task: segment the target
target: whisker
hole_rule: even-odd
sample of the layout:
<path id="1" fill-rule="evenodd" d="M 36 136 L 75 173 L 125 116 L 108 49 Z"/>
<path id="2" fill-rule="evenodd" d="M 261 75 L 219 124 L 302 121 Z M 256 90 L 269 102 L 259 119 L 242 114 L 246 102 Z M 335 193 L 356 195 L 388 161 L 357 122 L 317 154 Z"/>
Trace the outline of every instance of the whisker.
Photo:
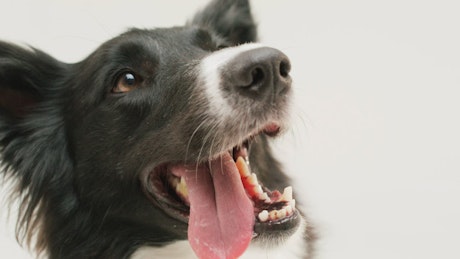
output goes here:
<path id="1" fill-rule="evenodd" d="M 188 155 L 191 143 L 193 139 L 193 138 L 200 128 L 205 124 L 206 120 L 203 120 L 196 128 L 192 134 L 189 140 L 186 148 L 186 152 L 184 160 L 184 162 L 186 162 L 188 158 Z"/>
<path id="2" fill-rule="evenodd" d="M 211 155 L 213 154 L 212 149 L 213 149 L 214 143 L 218 135 L 217 133 L 214 133 L 214 136 L 211 142 L 210 148 L 209 150 L 209 154 Z M 216 132 L 216 130 L 214 128 L 218 128 L 218 125 L 216 125 L 214 126 L 212 132 Z M 218 149 L 221 150 L 223 149 Z M 212 172 L 211 173 L 212 175 Z"/>
<path id="3" fill-rule="evenodd" d="M 213 126 L 207 133 L 203 139 L 203 140 L 199 153 L 198 153 L 196 161 L 197 161 L 196 166 L 196 172 L 197 174 L 199 164 L 201 160 L 201 158 L 203 151 L 208 139 L 210 138 L 214 131 L 214 127 L 216 126 Z"/>

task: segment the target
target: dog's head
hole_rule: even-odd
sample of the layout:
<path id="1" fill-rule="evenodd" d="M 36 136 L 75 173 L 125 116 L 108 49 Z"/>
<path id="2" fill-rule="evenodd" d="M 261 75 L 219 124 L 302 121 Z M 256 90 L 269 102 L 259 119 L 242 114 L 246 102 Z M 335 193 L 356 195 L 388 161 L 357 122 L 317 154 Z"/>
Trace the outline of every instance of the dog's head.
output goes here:
<path id="1" fill-rule="evenodd" d="M 20 229 L 30 234 L 37 230 L 37 241 L 54 257 L 125 257 L 141 246 L 161 246 L 176 240 L 188 239 L 196 254 L 204 258 L 233 258 L 243 253 L 251 241 L 276 245 L 281 243 L 297 229 L 300 219 L 290 187 L 282 191 L 289 183 L 270 151 L 268 140 L 284 129 L 291 92 L 290 63 L 288 58 L 278 50 L 250 42 L 256 41 L 256 30 L 247 1 L 213 1 L 186 26 L 151 30 L 131 30 L 105 43 L 86 59 L 76 64 L 64 64 L 35 49 L 28 50 L 0 42 L 0 142 L 5 170 L 17 179 L 22 204 L 21 208 Z"/>

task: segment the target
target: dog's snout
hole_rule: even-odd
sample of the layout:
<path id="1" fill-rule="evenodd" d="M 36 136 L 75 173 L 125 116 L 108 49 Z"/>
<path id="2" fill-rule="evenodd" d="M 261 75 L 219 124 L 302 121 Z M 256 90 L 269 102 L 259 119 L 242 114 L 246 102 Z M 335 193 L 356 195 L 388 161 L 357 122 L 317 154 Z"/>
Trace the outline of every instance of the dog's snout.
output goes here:
<path id="1" fill-rule="evenodd" d="M 248 94 L 260 97 L 273 94 L 278 95 L 290 88 L 291 84 L 291 78 L 289 74 L 291 67 L 288 57 L 282 52 L 276 49 L 267 47 L 263 47 L 261 48 L 253 49 L 239 54 L 227 67 L 227 76 L 229 81 L 236 90 L 243 94 Z"/>
<path id="2" fill-rule="evenodd" d="M 276 110 L 284 110 L 291 95 L 291 63 L 288 57 L 282 51 L 272 48 L 263 46 L 257 43 L 249 43 L 238 46 L 227 48 L 214 52 L 203 59 L 200 65 L 200 78 L 206 94 L 207 99 L 213 111 L 220 116 L 227 116 L 234 114 L 235 110 L 249 112 L 253 112 L 253 115 L 258 116 L 264 113 L 269 113 L 274 110 L 267 110 L 267 106 Z"/>

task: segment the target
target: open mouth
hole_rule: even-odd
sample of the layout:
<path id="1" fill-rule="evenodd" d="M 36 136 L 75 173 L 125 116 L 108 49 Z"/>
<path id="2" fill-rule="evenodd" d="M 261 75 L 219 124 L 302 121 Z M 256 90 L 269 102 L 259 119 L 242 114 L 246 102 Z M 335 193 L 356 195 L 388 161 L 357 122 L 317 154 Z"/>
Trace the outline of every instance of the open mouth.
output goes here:
<path id="1" fill-rule="evenodd" d="M 299 215 L 296 209 L 292 188 L 288 186 L 282 192 L 278 190 L 271 190 L 258 180 L 256 172 L 252 172 L 249 159 L 251 142 L 255 136 L 251 136 L 244 142 L 235 146 L 230 150 L 207 162 L 199 164 L 190 164 L 168 163 L 158 166 L 148 174 L 147 189 L 154 202 L 164 210 L 170 216 L 189 224 L 188 239 L 195 252 L 201 258 L 233 258 L 239 256 L 245 251 L 251 240 L 260 237 L 274 235 L 284 232 L 294 231 L 299 223 Z M 269 124 L 259 133 L 273 136 L 278 133 L 279 127 L 275 124 Z"/>

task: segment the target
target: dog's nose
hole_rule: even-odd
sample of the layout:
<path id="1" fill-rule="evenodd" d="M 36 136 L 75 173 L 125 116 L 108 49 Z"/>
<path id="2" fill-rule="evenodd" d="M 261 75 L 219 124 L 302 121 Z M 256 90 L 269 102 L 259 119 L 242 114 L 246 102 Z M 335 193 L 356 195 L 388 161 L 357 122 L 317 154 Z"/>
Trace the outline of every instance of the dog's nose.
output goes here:
<path id="1" fill-rule="evenodd" d="M 288 57 L 282 52 L 276 49 L 268 47 L 262 47 L 243 52 L 233 59 L 228 65 L 224 73 L 232 86 L 240 93 L 245 95 L 249 95 L 255 98 L 260 98 L 271 95 L 280 95 L 287 91 L 291 85 L 291 78 L 289 74 L 291 67 Z"/>

